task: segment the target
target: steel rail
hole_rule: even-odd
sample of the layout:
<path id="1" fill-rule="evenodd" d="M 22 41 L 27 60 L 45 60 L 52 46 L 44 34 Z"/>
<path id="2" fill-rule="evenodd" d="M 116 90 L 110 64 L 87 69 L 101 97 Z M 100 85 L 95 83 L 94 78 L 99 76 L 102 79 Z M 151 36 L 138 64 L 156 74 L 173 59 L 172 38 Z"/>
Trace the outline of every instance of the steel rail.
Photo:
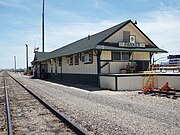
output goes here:
<path id="1" fill-rule="evenodd" d="M 33 91 L 26 87 L 27 86 L 23 84 L 12 76 L 6 72 L 9 76 L 19 84 L 27 91 L 33 96 L 43 105 L 48 109 L 58 118 L 62 121 L 77 134 L 80 135 L 87 135 L 88 133 L 78 125 L 77 124 L 73 122 L 61 112 L 60 112 L 56 109 L 51 106 L 50 104 L 43 100 L 40 96 L 36 95 Z"/>
<path id="2" fill-rule="evenodd" d="M 3 76 L 4 84 L 5 99 L 6 109 L 6 115 L 7 123 L 8 135 L 13 135 L 13 131 L 12 127 L 11 116 L 10 107 L 8 94 L 7 89 L 7 84 L 5 76 Z"/>

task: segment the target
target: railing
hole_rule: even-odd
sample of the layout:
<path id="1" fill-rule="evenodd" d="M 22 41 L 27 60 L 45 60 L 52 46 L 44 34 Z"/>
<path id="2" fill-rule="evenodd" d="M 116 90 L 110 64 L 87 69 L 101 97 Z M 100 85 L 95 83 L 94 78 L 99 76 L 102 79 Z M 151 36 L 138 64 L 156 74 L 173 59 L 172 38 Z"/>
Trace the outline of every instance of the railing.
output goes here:
<path id="1" fill-rule="evenodd" d="M 152 65 L 152 70 L 156 72 L 157 73 L 167 73 L 168 71 L 172 71 L 174 73 L 180 73 L 180 67 L 179 66 L 175 67 L 168 66 L 164 66 L 160 67 L 162 66 L 157 67 L 153 67 Z"/>

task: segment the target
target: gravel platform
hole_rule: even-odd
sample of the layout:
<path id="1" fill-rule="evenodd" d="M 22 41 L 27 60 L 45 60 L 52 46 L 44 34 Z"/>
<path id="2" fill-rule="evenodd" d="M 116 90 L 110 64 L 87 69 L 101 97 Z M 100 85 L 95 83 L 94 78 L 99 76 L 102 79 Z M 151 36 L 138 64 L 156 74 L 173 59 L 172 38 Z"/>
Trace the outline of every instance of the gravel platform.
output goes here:
<path id="1" fill-rule="evenodd" d="M 78 123 L 87 130 L 89 131 L 89 134 L 111 135 L 132 134 L 142 135 L 146 134 L 151 135 L 180 135 L 180 99 L 176 100 L 160 97 L 156 97 L 140 94 L 136 91 L 127 92 L 117 91 L 119 92 L 105 90 L 92 92 L 77 88 L 59 84 L 49 82 L 37 79 L 31 79 L 28 77 L 23 76 L 19 74 L 10 73 L 11 75 L 19 80 L 39 95 L 41 96 L 57 108 L 62 111 L 66 114 L 74 121 Z"/>

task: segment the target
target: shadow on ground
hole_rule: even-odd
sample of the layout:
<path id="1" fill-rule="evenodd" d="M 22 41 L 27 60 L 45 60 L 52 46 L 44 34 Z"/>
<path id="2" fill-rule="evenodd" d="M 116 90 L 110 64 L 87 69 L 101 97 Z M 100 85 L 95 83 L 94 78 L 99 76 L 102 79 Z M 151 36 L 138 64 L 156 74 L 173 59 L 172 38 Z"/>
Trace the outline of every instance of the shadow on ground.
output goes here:
<path id="1" fill-rule="evenodd" d="M 66 80 L 59 80 L 49 79 L 45 79 L 45 81 L 46 81 L 59 84 L 71 87 L 79 88 L 84 90 L 91 91 L 100 91 L 105 89 L 102 89 L 96 86 L 89 85 L 83 84 L 76 82 L 74 82 Z"/>

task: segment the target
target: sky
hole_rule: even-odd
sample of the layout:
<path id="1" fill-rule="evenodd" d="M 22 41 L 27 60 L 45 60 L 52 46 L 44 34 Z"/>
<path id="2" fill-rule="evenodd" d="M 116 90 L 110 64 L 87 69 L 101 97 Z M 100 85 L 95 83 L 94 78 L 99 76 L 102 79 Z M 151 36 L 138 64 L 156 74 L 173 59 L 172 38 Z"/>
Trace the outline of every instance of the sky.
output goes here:
<path id="1" fill-rule="evenodd" d="M 127 20 L 137 21 L 137 26 L 160 48 L 167 50 L 170 53 L 161 55 L 162 54 L 157 55 L 156 58 L 166 56 L 172 54 L 180 54 L 180 0 L 45 0 L 45 51 L 51 51 L 61 47 L 82 38 L 96 33 L 111 27 Z M 7 68 L 14 68 L 14 56 L 16 56 L 16 64 L 17 68 L 26 68 L 26 51 L 25 44 L 28 44 L 28 49 L 29 67 L 34 56 L 33 52 L 35 47 L 39 47 L 42 52 L 41 32 L 42 4 L 42 0 L 0 0 L 0 69 Z"/>

